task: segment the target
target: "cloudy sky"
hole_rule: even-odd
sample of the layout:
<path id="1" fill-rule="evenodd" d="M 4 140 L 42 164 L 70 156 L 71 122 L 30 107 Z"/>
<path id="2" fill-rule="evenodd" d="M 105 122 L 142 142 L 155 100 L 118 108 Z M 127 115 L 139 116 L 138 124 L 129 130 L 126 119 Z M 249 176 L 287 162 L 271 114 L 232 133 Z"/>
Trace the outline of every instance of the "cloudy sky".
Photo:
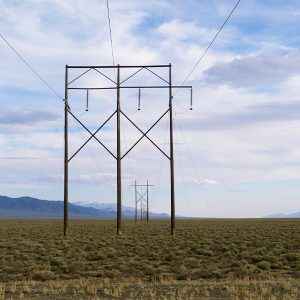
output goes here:
<path id="1" fill-rule="evenodd" d="M 242 0 L 224 29 L 186 83 L 193 86 L 193 111 L 189 110 L 189 92 L 175 89 L 174 105 L 175 170 L 177 214 L 204 217 L 257 217 L 276 212 L 286 213 L 299 211 L 300 181 L 300 44 L 299 26 L 300 4 L 297 0 L 278 1 Z M 4 40 L 0 38 L 0 136 L 1 194 L 15 197 L 24 195 L 54 200 L 63 198 L 63 102 L 65 65 L 113 65 L 108 23 L 106 1 L 94 0 L 21 0 L 0 0 L 0 33 L 26 60 L 53 89 L 48 89 L 8 46 Z M 110 12 L 114 60 L 116 64 L 135 65 L 172 63 L 174 84 L 180 85 L 192 69 L 236 3 L 235 0 L 172 1 L 160 0 L 110 0 Z M 116 162 L 96 141 L 91 141 L 70 163 L 70 202 L 116 202 Z M 169 212 L 169 163 L 152 144 L 144 140 L 124 158 L 122 166 L 123 186 L 123 203 L 127 206 L 134 206 L 134 192 L 128 187 L 136 181 L 143 185 L 147 180 L 156 187 L 150 191 L 151 211 Z M 145 131 L 168 107 L 167 91 L 141 90 L 141 110 L 137 112 L 138 90 L 124 91 L 121 95 L 121 109 Z M 92 131 L 97 129 L 115 109 L 116 95 L 114 91 L 89 93 L 89 111 L 85 112 L 86 94 L 81 92 L 71 92 L 69 96 L 71 110 Z M 90 136 L 70 116 L 70 156 Z M 168 151 L 168 118 L 163 118 L 149 135 L 163 150 Z M 122 153 L 126 152 L 141 134 L 122 117 Z M 115 137 L 115 119 L 111 119 L 97 136 L 114 154 L 116 150 Z M 158 84 L 158 78 L 144 71 L 130 81 L 131 84 Z M 110 85 L 95 72 L 90 73 L 77 84 Z M 161 77 L 168 78 L 164 70 L 158 70 Z M 69 75 L 71 79 L 80 74 L 75 72 Z M 114 80 L 114 73 L 107 73 Z"/>

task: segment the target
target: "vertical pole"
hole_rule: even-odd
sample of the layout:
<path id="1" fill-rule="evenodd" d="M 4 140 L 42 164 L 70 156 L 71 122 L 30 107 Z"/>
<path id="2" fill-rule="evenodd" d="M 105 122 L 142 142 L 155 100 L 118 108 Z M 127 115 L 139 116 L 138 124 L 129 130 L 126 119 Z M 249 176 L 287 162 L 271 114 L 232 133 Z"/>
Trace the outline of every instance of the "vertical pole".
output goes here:
<path id="1" fill-rule="evenodd" d="M 141 196 L 140 201 L 141 205 L 141 209 L 140 216 L 142 222 L 143 219 L 143 199 Z"/>
<path id="2" fill-rule="evenodd" d="M 122 231 L 122 214 L 121 183 L 121 152 L 120 131 L 120 68 L 118 64 L 117 69 L 117 235 L 121 235 Z"/>
<path id="3" fill-rule="evenodd" d="M 135 180 L 135 224 L 137 221 L 137 185 Z"/>
<path id="4" fill-rule="evenodd" d="M 64 236 L 68 236 L 68 67 L 66 64 L 65 73 L 65 89 L 64 110 L 64 114 L 65 118 L 64 125 Z"/>
<path id="5" fill-rule="evenodd" d="M 171 64 L 169 64 L 169 101 L 170 131 L 170 170 L 171 190 L 171 235 L 175 235 L 175 199 L 174 178 L 174 162 L 173 143 L 173 122 L 172 101 L 172 97 L 173 99 L 172 92 L 172 79 Z"/>
<path id="6" fill-rule="evenodd" d="M 139 92 L 138 96 L 139 94 L 138 99 L 138 110 L 140 110 L 140 106 L 141 94 L 141 90 L 139 87 Z"/>
<path id="7" fill-rule="evenodd" d="M 146 214 L 147 220 L 147 224 L 149 221 L 149 204 L 148 189 L 148 179 L 147 181 L 147 196 L 146 201 L 147 199 L 147 216 Z"/>

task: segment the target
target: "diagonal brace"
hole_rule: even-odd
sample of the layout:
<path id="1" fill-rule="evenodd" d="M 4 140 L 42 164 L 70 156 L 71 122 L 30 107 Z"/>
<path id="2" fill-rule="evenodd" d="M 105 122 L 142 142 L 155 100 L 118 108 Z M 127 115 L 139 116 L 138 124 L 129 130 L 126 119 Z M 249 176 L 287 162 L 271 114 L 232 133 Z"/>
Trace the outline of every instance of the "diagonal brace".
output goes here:
<path id="1" fill-rule="evenodd" d="M 146 69 L 154 75 L 162 80 L 168 84 L 170 83 L 163 78 L 157 74 L 147 67 L 144 68 Z"/>
<path id="2" fill-rule="evenodd" d="M 118 84 L 116 82 L 109 77 L 107 76 L 103 73 L 94 67 L 92 69 L 99 73 L 100 74 L 104 77 L 111 81 L 112 82 L 116 84 Z"/>
<path id="3" fill-rule="evenodd" d="M 160 152 L 170 160 L 170 157 L 158 146 L 150 139 L 147 135 L 160 120 L 169 112 L 169 109 L 167 109 L 167 110 L 152 126 L 145 132 L 142 131 L 128 116 L 121 111 L 121 112 L 133 126 L 139 130 L 142 134 L 142 135 L 132 147 L 120 158 L 122 159 L 137 145 L 145 136 Z"/>
<path id="4" fill-rule="evenodd" d="M 140 196 L 138 200 L 136 201 L 138 202 L 142 200 L 147 201 L 144 197 L 145 196 L 147 192 L 144 192 L 142 196 L 138 191 L 136 191 L 139 196 Z"/>
<path id="5" fill-rule="evenodd" d="M 115 115 L 116 111 L 98 128 L 93 134 L 92 134 L 80 148 L 68 159 L 68 162 L 70 162 L 78 153 L 94 136 L 95 138 L 95 136 L 105 125 L 111 118 Z"/>
<path id="6" fill-rule="evenodd" d="M 120 85 L 123 84 L 123 83 L 131 78 L 145 68 L 143 67 L 141 67 L 141 68 L 132 74 L 121 82 Z"/>
<path id="7" fill-rule="evenodd" d="M 95 135 L 97 132 L 93 134 L 77 117 L 68 109 L 68 111 L 73 117 L 86 131 L 90 133 L 91 137 L 98 141 L 98 143 L 104 147 L 115 159 L 117 159 L 115 155 L 98 139 Z M 109 118 L 106 122 L 117 112 L 115 111 Z M 74 155 L 67 161 L 69 162 L 75 155 Z M 98 131 L 105 125 L 103 123 L 103 125 Z M 78 152 L 81 150 L 80 148 Z M 87 143 L 86 141 L 85 145 Z"/>
<path id="8" fill-rule="evenodd" d="M 83 76 L 91 70 L 93 68 L 90 68 L 84 72 L 68 83 L 66 84 L 69 85 L 77 80 L 81 77 Z"/>

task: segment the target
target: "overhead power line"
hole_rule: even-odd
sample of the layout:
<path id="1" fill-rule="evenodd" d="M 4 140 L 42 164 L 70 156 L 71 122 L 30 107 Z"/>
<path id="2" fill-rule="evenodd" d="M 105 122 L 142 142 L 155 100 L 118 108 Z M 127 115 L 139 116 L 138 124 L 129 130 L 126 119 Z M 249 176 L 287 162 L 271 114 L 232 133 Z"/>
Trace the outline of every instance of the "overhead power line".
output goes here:
<path id="1" fill-rule="evenodd" d="M 106 1 L 107 5 L 107 14 L 109 29 L 110 38 L 111 50 L 112 60 L 114 67 L 115 65 L 114 53 L 113 46 L 112 35 L 111 24 L 110 13 L 109 4 L 109 0 Z"/>
<path id="2" fill-rule="evenodd" d="M 228 21 L 238 6 L 241 1 L 242 0 L 238 0 L 237 2 L 224 22 L 218 31 L 215 35 L 214 37 L 205 50 L 196 63 L 192 69 L 184 80 L 181 84 L 182 85 L 184 85 L 189 78 L 198 66 L 203 59 L 206 54 L 217 38 Z"/>
<path id="3" fill-rule="evenodd" d="M 0 33 L 0 36 L 10 49 L 14 51 L 14 52 L 23 62 L 35 75 L 39 80 L 61 100 L 64 98 L 47 82 L 33 67 L 32 67 L 18 51 L 12 46 L 4 36 Z"/>

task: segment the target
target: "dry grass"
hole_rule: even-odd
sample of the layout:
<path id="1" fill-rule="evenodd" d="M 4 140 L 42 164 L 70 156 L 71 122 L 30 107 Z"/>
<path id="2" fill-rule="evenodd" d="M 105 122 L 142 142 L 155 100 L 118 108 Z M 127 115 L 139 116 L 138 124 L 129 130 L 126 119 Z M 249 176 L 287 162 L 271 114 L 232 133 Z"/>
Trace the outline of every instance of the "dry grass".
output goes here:
<path id="1" fill-rule="evenodd" d="M 245 279 L 241 280 L 210 280 L 180 281 L 172 280 L 161 282 L 146 282 L 141 285 L 135 278 L 127 278 L 123 281 L 111 279 L 107 280 L 94 278 L 84 279 L 61 280 L 40 282 L 41 281 L 21 281 L 10 283 L 2 284 L 1 292 L 5 286 L 6 292 L 0 294 L 0 299 L 64 299 L 68 298 L 75 299 L 174 299 L 299 299 L 300 285 L 299 281 L 290 279 L 286 281 L 282 280 L 274 280 L 262 281 Z M 13 289 L 10 285 L 14 285 Z"/>
<path id="2" fill-rule="evenodd" d="M 68 297 L 76 299 L 166 299 L 232 298 L 241 299 L 296 299 L 300 297 L 298 280 L 300 276 L 300 220 L 195 220 L 177 222 L 176 238 L 169 236 L 169 222 L 159 221 L 136 225 L 132 222 L 125 222 L 124 234 L 120 237 L 116 236 L 115 221 L 74 221 L 70 223 L 71 235 L 67 238 L 62 237 L 62 222 L 48 221 L 0 221 L 0 299 L 64 299 Z"/>

